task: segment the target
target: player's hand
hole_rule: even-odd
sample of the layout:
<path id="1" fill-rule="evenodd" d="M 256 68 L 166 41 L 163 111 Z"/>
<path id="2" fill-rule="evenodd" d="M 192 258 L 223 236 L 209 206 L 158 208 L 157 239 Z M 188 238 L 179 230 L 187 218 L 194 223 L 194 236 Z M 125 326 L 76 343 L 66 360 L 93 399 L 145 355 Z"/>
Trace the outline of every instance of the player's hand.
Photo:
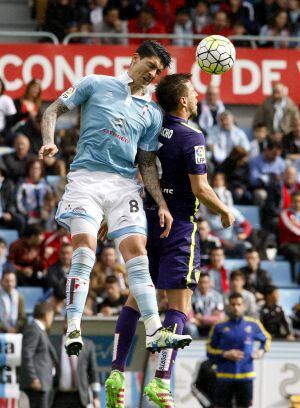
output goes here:
<path id="1" fill-rule="evenodd" d="M 163 238 L 168 237 L 172 226 L 173 220 L 173 218 L 167 207 L 163 206 L 159 207 L 158 213 L 160 221 L 160 227 L 165 228 L 163 232 L 160 236 L 160 238 Z"/>
<path id="2" fill-rule="evenodd" d="M 35 379 L 34 379 L 30 385 L 33 390 L 37 391 L 41 390 L 42 387 L 41 384 L 40 380 L 37 378 Z"/>
<path id="3" fill-rule="evenodd" d="M 235 362 L 242 360 L 244 358 L 244 354 L 241 350 L 237 349 L 233 349 L 231 350 L 226 351 L 223 353 L 223 357 L 227 359 L 233 361 L 237 361 Z"/>
<path id="4" fill-rule="evenodd" d="M 103 242 L 107 239 L 108 227 L 107 221 L 105 221 L 103 220 L 101 224 L 100 229 L 98 233 L 98 239 Z"/>
<path id="5" fill-rule="evenodd" d="M 255 350 L 252 354 L 252 358 L 254 359 L 258 359 L 262 358 L 264 354 L 264 350 L 262 349 L 257 349 L 259 350 Z"/>
<path id="6" fill-rule="evenodd" d="M 42 146 L 39 151 L 39 159 L 42 159 L 47 156 L 49 157 L 53 157 L 58 151 L 58 149 L 56 145 L 52 143 L 50 143 Z"/>
<path id="7" fill-rule="evenodd" d="M 233 225 L 234 221 L 235 223 L 235 218 L 233 214 L 229 211 L 227 212 L 222 214 L 221 217 L 221 221 L 223 228 L 228 228 Z"/>

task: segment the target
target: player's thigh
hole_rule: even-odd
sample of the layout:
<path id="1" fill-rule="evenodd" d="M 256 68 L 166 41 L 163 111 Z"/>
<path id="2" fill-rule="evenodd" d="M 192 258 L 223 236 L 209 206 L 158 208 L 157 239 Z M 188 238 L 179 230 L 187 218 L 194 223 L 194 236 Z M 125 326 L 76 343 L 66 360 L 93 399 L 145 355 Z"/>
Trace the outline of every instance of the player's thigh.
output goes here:
<path id="1" fill-rule="evenodd" d="M 58 223 L 67 228 L 70 232 L 71 226 L 71 220 L 78 218 L 86 219 L 98 231 L 103 217 L 103 212 L 99 192 L 95 187 L 97 184 L 97 180 L 93 176 L 92 172 L 80 171 L 70 172 L 68 175 L 68 182 L 66 186 L 65 191 L 59 203 L 55 218 Z"/>
<path id="2" fill-rule="evenodd" d="M 236 401 L 236 404 L 238 408 L 247 408 L 252 406 L 253 400 L 253 381 L 240 381 L 236 383 L 234 392 Z"/>
<path id="3" fill-rule="evenodd" d="M 108 223 L 108 239 L 115 239 L 127 234 L 131 234 L 135 233 L 147 236 L 147 229 L 146 218 L 143 206 L 143 201 L 140 192 L 140 188 L 134 180 L 122 178 L 112 185 L 111 192 L 105 202 L 104 210 Z"/>
<path id="4" fill-rule="evenodd" d="M 162 251 L 160 259 L 158 283 L 157 287 L 161 289 L 189 289 L 192 291 L 196 288 L 200 274 L 200 239 L 196 224 L 188 220 L 182 220 L 174 219 L 170 235 L 162 240 Z"/>
<path id="5" fill-rule="evenodd" d="M 231 381 L 226 381 L 219 379 L 217 379 L 216 383 L 214 399 L 214 406 L 215 406 L 219 408 L 232 408 L 232 403 L 234 395 L 233 391 L 233 385 Z"/>
<path id="6" fill-rule="evenodd" d="M 160 239 L 161 229 L 157 209 L 147 209 L 146 211 L 147 225 L 148 235 L 146 248 L 149 261 L 149 271 L 154 285 L 157 286 L 158 281 L 160 260 L 164 242 L 164 239 Z"/>

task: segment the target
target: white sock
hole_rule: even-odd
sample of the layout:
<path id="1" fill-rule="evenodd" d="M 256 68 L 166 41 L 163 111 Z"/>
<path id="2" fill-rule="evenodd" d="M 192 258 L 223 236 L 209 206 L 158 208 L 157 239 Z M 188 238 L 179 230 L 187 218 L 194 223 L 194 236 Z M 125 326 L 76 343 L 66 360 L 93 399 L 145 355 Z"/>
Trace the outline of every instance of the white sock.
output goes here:
<path id="1" fill-rule="evenodd" d="M 148 318 L 145 319 L 144 322 L 146 333 L 147 336 L 153 336 L 156 331 L 162 327 L 162 324 L 159 315 L 153 315 Z"/>
<path id="2" fill-rule="evenodd" d="M 80 318 L 73 318 L 68 322 L 67 333 L 69 333 L 75 330 L 79 330 L 80 332 L 80 322 L 81 324 Z"/>

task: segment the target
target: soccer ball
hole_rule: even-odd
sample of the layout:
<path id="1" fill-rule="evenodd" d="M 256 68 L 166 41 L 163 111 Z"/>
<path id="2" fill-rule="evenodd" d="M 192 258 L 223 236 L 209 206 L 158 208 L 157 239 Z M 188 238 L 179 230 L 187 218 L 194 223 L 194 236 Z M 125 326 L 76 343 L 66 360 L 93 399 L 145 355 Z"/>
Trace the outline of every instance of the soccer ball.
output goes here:
<path id="1" fill-rule="evenodd" d="M 198 44 L 196 52 L 196 59 L 200 68 L 207 73 L 212 74 L 222 74 L 226 72 L 234 65 L 235 59 L 236 54 L 234 45 L 232 44 L 230 40 L 223 36 L 217 35 L 212 35 L 205 38 Z"/>

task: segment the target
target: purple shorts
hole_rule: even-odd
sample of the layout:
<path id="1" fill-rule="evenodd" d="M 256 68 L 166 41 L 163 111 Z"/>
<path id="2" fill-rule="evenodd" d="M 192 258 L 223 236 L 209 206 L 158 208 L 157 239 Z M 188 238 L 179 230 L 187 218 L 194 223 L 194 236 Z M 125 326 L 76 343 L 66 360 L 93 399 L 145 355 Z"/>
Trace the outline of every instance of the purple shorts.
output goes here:
<path id="1" fill-rule="evenodd" d="M 164 229 L 160 227 L 157 210 L 146 210 L 146 214 L 148 223 L 148 238 L 147 247 L 149 262 L 150 272 L 154 285 L 159 289 L 184 289 L 189 288 L 193 291 L 196 287 L 200 276 L 200 239 L 196 223 L 188 220 L 175 218 L 168 238 L 161 239 L 160 235 Z"/>

